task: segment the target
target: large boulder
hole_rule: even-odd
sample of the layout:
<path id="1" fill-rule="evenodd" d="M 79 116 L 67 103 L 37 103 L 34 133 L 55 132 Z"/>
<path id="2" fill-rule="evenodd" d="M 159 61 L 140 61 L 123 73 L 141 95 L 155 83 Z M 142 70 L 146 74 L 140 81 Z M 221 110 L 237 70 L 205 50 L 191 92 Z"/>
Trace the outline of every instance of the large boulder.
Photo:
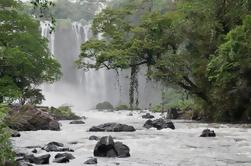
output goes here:
<path id="1" fill-rule="evenodd" d="M 158 118 L 160 119 L 152 120 L 147 120 L 144 125 L 143 127 L 147 128 L 148 129 L 153 127 L 159 130 L 166 128 L 175 129 L 175 126 L 174 125 L 170 120 L 162 118 Z"/>
<path id="2" fill-rule="evenodd" d="M 110 136 L 104 136 L 106 137 L 102 137 L 97 143 L 94 150 L 94 156 L 101 157 L 129 157 L 130 155 L 129 151 L 130 151 L 129 147 L 120 142 L 114 142 L 113 138 Z"/>
<path id="3" fill-rule="evenodd" d="M 42 148 L 44 150 L 48 152 L 64 152 L 66 151 L 71 152 L 75 151 L 69 148 L 63 147 L 65 146 L 61 143 L 55 142 L 51 142 L 49 143 L 45 146 Z"/>
<path id="4" fill-rule="evenodd" d="M 37 157 L 33 155 L 26 155 L 24 158 L 25 160 L 31 163 L 38 164 L 49 164 L 49 160 L 51 156 L 50 154 L 46 154 L 46 155 L 39 156 Z"/>
<path id="5" fill-rule="evenodd" d="M 106 124 L 97 125 L 99 126 L 94 126 L 89 129 L 89 131 L 94 132 L 105 132 L 103 131 L 110 132 L 131 132 L 136 131 L 134 127 L 133 126 L 125 125 L 127 124 L 113 123 L 104 123 Z"/>
<path id="6" fill-rule="evenodd" d="M 145 119 L 151 119 L 155 117 L 149 113 L 146 113 L 146 114 L 141 117 Z"/>
<path id="7" fill-rule="evenodd" d="M 216 137 L 216 135 L 214 131 L 215 130 L 206 129 L 204 130 L 203 130 L 201 135 L 199 136 L 202 137 Z"/>
<path id="8" fill-rule="evenodd" d="M 12 129 L 20 131 L 26 131 L 45 130 L 60 130 L 60 126 L 58 122 L 47 112 L 45 112 L 41 110 L 39 110 L 34 107 L 31 106 L 24 109 L 23 110 L 20 106 L 20 109 L 13 111 L 12 112 L 7 118 L 6 121 L 9 127 Z"/>

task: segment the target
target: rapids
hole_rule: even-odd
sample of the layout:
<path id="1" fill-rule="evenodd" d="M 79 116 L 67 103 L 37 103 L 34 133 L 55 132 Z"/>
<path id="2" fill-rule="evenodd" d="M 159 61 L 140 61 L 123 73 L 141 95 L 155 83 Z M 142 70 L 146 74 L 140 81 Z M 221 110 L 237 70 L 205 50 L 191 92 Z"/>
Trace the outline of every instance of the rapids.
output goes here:
<path id="1" fill-rule="evenodd" d="M 141 117 L 143 113 L 138 112 L 134 112 L 134 116 L 127 116 L 128 111 L 104 112 L 93 110 L 80 113 L 80 115 L 89 117 L 84 125 L 70 125 L 68 121 L 61 121 L 62 126 L 60 131 L 33 131 L 21 132 L 21 137 L 11 139 L 16 150 L 20 152 L 26 152 L 31 153 L 31 149 L 24 148 L 27 146 L 33 146 L 38 145 L 42 146 L 52 141 L 58 141 L 75 150 L 72 154 L 77 158 L 66 164 L 57 164 L 52 162 L 53 158 L 56 153 L 51 153 L 51 166 L 63 165 L 68 166 L 81 166 L 88 158 L 93 156 L 93 152 L 96 141 L 91 141 L 87 139 L 92 135 L 101 136 L 106 136 L 110 135 L 114 137 L 116 141 L 120 141 L 128 145 L 130 149 L 131 157 L 127 158 L 98 158 L 98 166 L 113 166 L 111 165 L 132 166 L 208 166 L 247 166 L 251 165 L 251 129 L 245 128 L 239 125 L 217 124 L 212 124 L 198 123 L 190 121 L 174 120 L 175 130 L 167 129 L 161 130 L 151 129 L 147 130 L 142 127 L 145 121 Z M 118 133 L 104 132 L 86 132 L 91 126 L 100 124 L 107 122 L 117 122 L 132 125 L 136 128 L 136 132 L 122 132 Z M 203 129 L 208 128 L 215 130 L 217 136 L 214 138 L 203 138 L 199 137 Z M 43 151 L 39 150 L 38 155 L 47 154 Z M 73 145 L 69 143 L 77 141 L 78 143 Z M 156 118 L 161 115 L 155 113 Z"/>

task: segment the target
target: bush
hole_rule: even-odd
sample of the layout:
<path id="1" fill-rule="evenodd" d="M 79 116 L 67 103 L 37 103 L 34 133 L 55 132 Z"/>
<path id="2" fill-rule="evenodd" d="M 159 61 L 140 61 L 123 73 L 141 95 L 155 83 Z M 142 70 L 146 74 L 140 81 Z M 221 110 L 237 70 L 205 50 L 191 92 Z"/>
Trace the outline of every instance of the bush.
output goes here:
<path id="1" fill-rule="evenodd" d="M 129 110 L 129 107 L 126 105 L 122 105 L 124 104 L 118 106 L 117 105 L 116 110 L 120 111 L 118 110 Z"/>
<path id="2" fill-rule="evenodd" d="M 61 106 L 57 108 L 53 107 L 52 106 L 49 110 L 49 113 L 58 120 L 76 120 L 81 118 L 74 113 L 72 111 L 70 106 Z"/>
<path id="3" fill-rule="evenodd" d="M 113 110 L 113 108 L 114 108 L 112 104 L 106 101 L 105 102 L 99 103 L 96 105 L 96 109 L 101 110 Z"/>
<path id="4" fill-rule="evenodd" d="M 6 115 L 7 111 L 7 107 L 0 105 L 0 165 L 5 165 L 3 164 L 7 161 L 13 161 L 14 159 L 14 153 L 13 153 L 11 145 L 9 140 L 10 136 L 10 132 L 9 134 L 8 129 L 4 122 L 4 119 Z"/>

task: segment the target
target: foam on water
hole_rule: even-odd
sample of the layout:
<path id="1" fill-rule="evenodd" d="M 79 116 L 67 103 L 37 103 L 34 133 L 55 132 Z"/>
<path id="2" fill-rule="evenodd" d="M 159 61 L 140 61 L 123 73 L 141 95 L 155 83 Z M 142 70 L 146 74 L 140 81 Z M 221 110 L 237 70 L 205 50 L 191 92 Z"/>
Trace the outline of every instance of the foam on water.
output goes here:
<path id="1" fill-rule="evenodd" d="M 134 116 L 127 116 L 128 111 L 109 112 L 87 111 L 83 115 L 88 117 L 85 125 L 70 125 L 68 121 L 62 121 L 61 131 L 37 131 L 21 132 L 21 138 L 13 138 L 13 143 L 16 149 L 20 151 L 31 151 L 23 147 L 34 145 L 38 145 L 42 146 L 52 141 L 58 141 L 75 150 L 72 154 L 77 158 L 71 161 L 64 166 L 79 166 L 90 157 L 93 156 L 93 152 L 96 142 L 88 140 L 89 136 L 93 135 L 100 136 L 106 136 L 110 135 L 114 137 L 116 141 L 121 141 L 130 147 L 131 158 L 98 158 L 98 166 L 111 166 L 119 163 L 122 166 L 179 166 L 177 165 L 186 166 L 210 166 L 214 165 L 223 166 L 247 166 L 251 165 L 251 129 L 243 128 L 233 125 L 206 124 L 182 121 L 180 120 L 174 121 L 176 128 L 175 130 L 167 129 L 161 130 L 151 129 L 147 130 L 142 127 L 145 121 L 145 120 L 141 118 L 142 114 L 138 112 L 134 113 Z M 107 132 L 86 132 L 91 126 L 101 124 L 106 122 L 117 122 L 132 125 L 136 128 L 137 132 L 121 132 L 117 133 Z M 217 137 L 215 138 L 200 138 L 199 136 L 204 128 L 209 128 L 216 131 Z M 55 153 L 51 153 L 51 166 L 61 165 L 52 162 Z M 69 143 L 75 141 L 79 144 L 73 145 Z M 44 154 L 44 151 L 39 151 L 38 155 Z M 161 115 L 158 114 L 153 114 L 157 117 Z"/>

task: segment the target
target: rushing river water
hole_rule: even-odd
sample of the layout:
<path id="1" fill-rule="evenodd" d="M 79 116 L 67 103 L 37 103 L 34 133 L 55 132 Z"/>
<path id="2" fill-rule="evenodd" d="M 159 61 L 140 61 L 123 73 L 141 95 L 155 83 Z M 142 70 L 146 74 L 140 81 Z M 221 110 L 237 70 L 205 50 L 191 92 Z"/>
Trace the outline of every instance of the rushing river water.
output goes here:
<path id="1" fill-rule="evenodd" d="M 173 121 L 176 128 L 175 130 L 167 129 L 162 130 L 150 129 L 148 130 L 142 127 L 145 121 L 142 117 L 142 113 L 138 112 L 134 112 L 134 116 L 127 116 L 128 111 L 109 112 L 91 111 L 86 111 L 83 115 L 88 117 L 84 125 L 77 125 L 69 124 L 70 121 L 61 121 L 62 126 L 60 131 L 37 131 L 21 132 L 21 137 L 12 139 L 13 145 L 17 151 L 31 153 L 31 149 L 24 148 L 27 146 L 33 146 L 38 145 L 42 146 L 52 141 L 57 141 L 65 144 L 65 146 L 74 149 L 73 155 L 77 158 L 65 164 L 57 164 L 52 162 L 56 153 L 52 153 L 50 165 L 81 166 L 88 158 L 93 156 L 93 152 L 96 141 L 91 141 L 87 139 L 92 135 L 101 136 L 106 136 L 110 135 L 114 137 L 116 141 L 121 141 L 130 147 L 131 158 L 98 158 L 98 166 L 110 166 L 114 165 L 127 166 L 209 166 L 251 166 L 251 129 L 241 127 L 237 125 L 206 124 L 183 121 L 179 120 Z M 91 126 L 100 124 L 107 122 L 117 122 L 132 125 L 136 128 L 136 132 L 122 132 L 118 133 L 106 132 L 86 132 Z M 213 129 L 217 135 L 215 138 L 204 138 L 198 137 L 205 128 Z M 45 151 L 39 150 L 37 155 L 47 154 Z M 79 142 L 74 145 L 70 142 Z M 158 118 L 159 114 L 153 114 Z"/>

